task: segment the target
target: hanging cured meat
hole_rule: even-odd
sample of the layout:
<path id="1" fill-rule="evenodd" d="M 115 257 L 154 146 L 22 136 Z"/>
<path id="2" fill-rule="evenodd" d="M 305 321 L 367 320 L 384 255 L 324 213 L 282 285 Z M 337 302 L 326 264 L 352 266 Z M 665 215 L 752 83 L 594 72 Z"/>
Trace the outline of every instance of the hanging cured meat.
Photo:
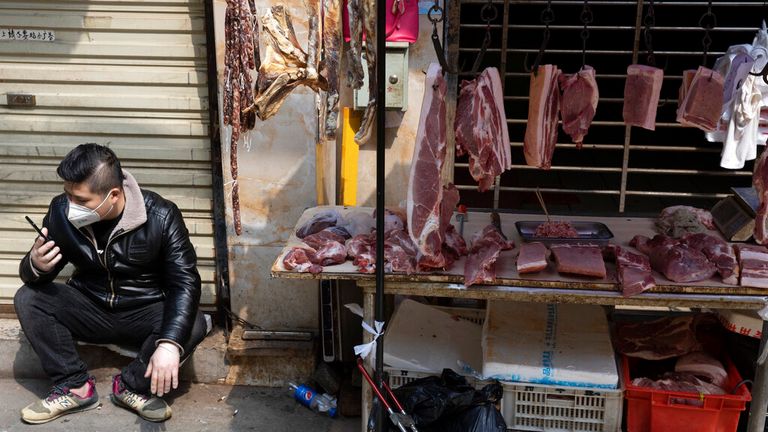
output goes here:
<path id="1" fill-rule="evenodd" d="M 446 82 L 442 75 L 442 70 L 438 64 L 434 63 L 429 66 L 426 78 L 425 89 L 410 174 L 407 195 L 407 227 L 411 238 L 419 250 L 418 262 L 421 267 L 441 268 L 447 265 L 442 250 L 447 225 L 443 226 L 446 220 L 443 202 L 445 193 L 442 184 L 441 173 L 447 150 L 446 141 L 445 106 Z M 454 198 L 459 196 L 457 190 Z M 455 195 L 452 190 L 449 195 Z"/>
<path id="2" fill-rule="evenodd" d="M 368 72 L 368 89 L 369 101 L 362 117 L 361 121 L 360 128 L 354 137 L 355 142 L 360 145 L 364 144 L 369 141 L 373 132 L 376 114 L 376 107 L 377 103 L 376 96 L 377 92 L 376 77 L 376 60 L 377 56 L 376 51 L 376 4 L 375 0 L 356 0 L 361 3 L 361 7 L 363 23 L 363 27 L 365 34 L 365 55 Z"/>
<path id="3" fill-rule="evenodd" d="M 291 14 L 281 5 L 271 7 L 262 17 L 262 29 L 264 33 L 265 56 L 258 73 L 257 92 L 253 108 L 260 119 L 264 121 L 276 113 L 292 90 L 300 85 L 305 85 L 316 91 L 327 89 L 326 81 L 318 72 L 320 36 L 318 6 L 316 2 L 309 0 L 306 4 L 309 25 L 308 48 L 306 53 L 299 44 L 293 27 Z"/>
<path id="4" fill-rule="evenodd" d="M 338 72 L 340 64 L 341 40 L 342 36 L 341 17 L 341 0 L 323 0 L 323 12 L 322 65 L 320 73 L 327 83 L 327 90 L 325 98 L 324 121 L 321 125 L 325 139 L 331 139 L 335 138 L 338 126 L 339 96 L 339 79 Z"/>
<path id="5" fill-rule="evenodd" d="M 537 71 L 531 74 L 530 85 L 528 119 L 524 141 L 524 153 L 527 165 L 547 169 L 551 168 L 551 161 L 558 135 L 558 120 L 560 108 L 560 96 L 558 81 L 561 71 L 554 65 L 543 65 L 538 67 Z"/>
<path id="6" fill-rule="evenodd" d="M 682 105 L 678 111 L 677 121 L 686 126 L 693 126 L 705 131 L 714 131 L 717 127 L 722 112 L 724 85 L 724 79 L 720 74 L 712 70 L 701 66 L 697 71 L 686 94 L 685 98 Z"/>
<path id="7" fill-rule="evenodd" d="M 559 85 L 562 93 L 560 109 L 564 130 L 580 150 L 582 146 L 584 137 L 587 133 L 595 114 L 599 98 L 597 83 L 595 79 L 595 70 L 590 66 L 585 65 L 577 74 L 562 74 L 559 78 Z"/>
<path id="8" fill-rule="evenodd" d="M 237 154 L 237 144 L 242 132 L 253 128 L 255 124 L 255 118 L 254 113 L 242 110 L 251 104 L 253 99 L 253 87 L 251 71 L 258 67 L 259 62 L 258 39 L 258 26 L 255 21 L 253 13 L 255 9 L 253 2 L 244 0 L 227 0 L 227 6 L 225 14 L 225 64 L 223 96 L 223 123 L 232 127 L 230 142 L 230 166 L 233 186 L 232 193 L 232 202 L 234 226 L 237 235 L 241 235 L 242 229 L 240 214 Z"/>
<path id="9" fill-rule="evenodd" d="M 624 92 L 624 97 L 623 116 L 625 124 L 639 127 L 650 130 L 655 130 L 656 115 L 659 101 L 661 88 L 663 80 L 663 70 L 651 66 L 632 64 L 627 69 L 627 77 Z"/>
<path id="10" fill-rule="evenodd" d="M 348 0 L 347 5 L 347 9 L 349 18 L 350 34 L 349 49 L 346 51 L 347 55 L 347 67 L 346 74 L 348 86 L 354 89 L 362 88 L 364 76 L 364 72 L 362 64 L 363 40 L 363 22 L 362 2 L 365 0 Z"/>
<path id="11" fill-rule="evenodd" d="M 511 153 L 500 77 L 496 68 L 486 68 L 475 80 L 462 82 L 457 104 L 454 127 L 455 131 L 457 155 L 469 154 L 469 173 L 478 183 L 478 189 L 482 192 L 489 189 L 498 175 L 511 168 Z"/>

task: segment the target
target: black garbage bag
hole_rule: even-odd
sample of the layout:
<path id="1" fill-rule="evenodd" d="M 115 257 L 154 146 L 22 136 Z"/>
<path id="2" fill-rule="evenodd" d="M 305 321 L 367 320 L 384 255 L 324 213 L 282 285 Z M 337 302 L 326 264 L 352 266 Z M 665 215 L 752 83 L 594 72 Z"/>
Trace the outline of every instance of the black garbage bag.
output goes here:
<path id="1" fill-rule="evenodd" d="M 464 377 L 449 369 L 444 369 L 441 376 L 418 379 L 393 390 L 394 393 L 409 415 L 413 418 L 420 431 L 431 432 L 505 432 L 506 426 L 503 419 L 496 409 L 495 404 L 501 397 L 503 390 L 499 383 L 489 384 L 480 391 L 469 385 Z M 373 430 L 379 402 L 375 397 L 369 419 L 369 430 Z M 399 431 L 387 418 L 385 424 L 389 425 L 389 431 Z"/>

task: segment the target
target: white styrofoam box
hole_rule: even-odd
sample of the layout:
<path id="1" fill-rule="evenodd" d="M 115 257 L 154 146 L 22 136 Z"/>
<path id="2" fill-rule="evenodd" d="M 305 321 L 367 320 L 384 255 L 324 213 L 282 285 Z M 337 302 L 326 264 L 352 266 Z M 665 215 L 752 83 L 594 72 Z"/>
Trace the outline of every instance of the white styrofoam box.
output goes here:
<path id="1" fill-rule="evenodd" d="M 482 340 L 483 361 L 482 374 L 486 379 L 497 379 L 501 381 L 523 382 L 574 387 L 617 388 L 619 379 L 614 352 L 610 338 L 607 319 L 601 307 L 592 305 L 548 304 L 491 301 L 488 305 Z"/>
<path id="2" fill-rule="evenodd" d="M 465 363 L 478 371 L 483 360 L 480 346 L 482 326 L 464 319 L 457 319 L 455 315 L 440 310 L 434 307 L 406 299 L 399 305 L 387 327 L 384 338 L 384 363 L 391 368 L 421 372 L 440 373 L 445 367 L 460 372 L 459 362 Z"/>

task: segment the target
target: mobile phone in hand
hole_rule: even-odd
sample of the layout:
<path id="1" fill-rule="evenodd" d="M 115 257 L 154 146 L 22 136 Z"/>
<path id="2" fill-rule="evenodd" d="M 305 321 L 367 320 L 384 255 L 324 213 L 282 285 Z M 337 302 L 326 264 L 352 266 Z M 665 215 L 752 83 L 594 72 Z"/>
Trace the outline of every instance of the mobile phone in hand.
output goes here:
<path id="1" fill-rule="evenodd" d="M 33 227 L 40 237 L 42 237 L 45 241 L 46 242 L 50 241 L 50 240 L 41 230 L 34 222 L 29 216 L 25 216 L 26 219 L 32 227 Z"/>

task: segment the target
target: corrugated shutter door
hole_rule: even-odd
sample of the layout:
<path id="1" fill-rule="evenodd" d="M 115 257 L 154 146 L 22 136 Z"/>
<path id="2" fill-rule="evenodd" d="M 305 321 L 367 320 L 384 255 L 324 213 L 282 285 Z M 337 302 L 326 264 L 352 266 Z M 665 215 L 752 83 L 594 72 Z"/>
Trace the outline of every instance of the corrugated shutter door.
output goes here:
<path id="1" fill-rule="evenodd" d="M 202 305 L 215 304 L 215 291 L 211 172 L 203 1 L 190 0 L 8 1 L 0 1 L 0 36 L 3 29 L 50 30 L 55 32 L 55 42 L 0 40 L 0 303 L 10 303 L 21 282 L 17 275 L 18 262 L 31 245 L 35 235 L 22 217 L 26 214 L 40 222 L 52 196 L 61 192 L 61 184 L 55 173 L 58 161 L 78 143 L 94 142 L 110 146 L 143 187 L 157 192 L 177 203 L 182 210 L 199 258 L 198 263 L 203 282 Z M 35 108 L 8 108 L 7 93 L 26 93 L 36 95 Z"/>

